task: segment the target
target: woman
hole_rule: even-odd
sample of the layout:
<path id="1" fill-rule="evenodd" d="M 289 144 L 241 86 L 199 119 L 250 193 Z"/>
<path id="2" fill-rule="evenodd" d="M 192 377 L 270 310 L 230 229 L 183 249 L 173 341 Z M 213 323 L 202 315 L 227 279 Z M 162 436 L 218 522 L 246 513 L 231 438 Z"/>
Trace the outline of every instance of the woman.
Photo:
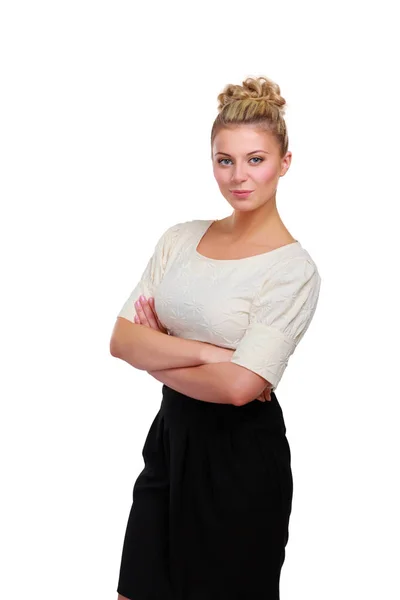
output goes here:
<path id="1" fill-rule="evenodd" d="M 278 85 L 266 78 L 247 78 L 242 85 L 228 85 L 219 96 L 219 113 L 212 127 L 211 142 L 213 172 L 221 192 L 234 211 L 222 220 L 194 220 L 170 226 L 161 236 L 140 281 L 120 310 L 111 340 L 111 353 L 163 382 L 161 407 L 151 426 L 143 448 L 144 468 L 134 484 L 132 505 L 125 536 L 117 591 L 119 600 L 279 600 L 279 581 L 288 539 L 293 490 L 290 452 L 282 410 L 274 393 L 290 358 L 308 327 L 316 310 L 321 280 L 314 260 L 283 224 L 276 207 L 276 192 L 279 178 L 287 172 L 291 162 L 283 108 L 285 103 Z"/>

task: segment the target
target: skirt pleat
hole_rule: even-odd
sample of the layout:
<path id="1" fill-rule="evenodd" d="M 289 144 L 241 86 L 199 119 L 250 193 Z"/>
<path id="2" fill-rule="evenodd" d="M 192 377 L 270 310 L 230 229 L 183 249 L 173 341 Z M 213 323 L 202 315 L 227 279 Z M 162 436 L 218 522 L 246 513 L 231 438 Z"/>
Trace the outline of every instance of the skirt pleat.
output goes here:
<path id="1" fill-rule="evenodd" d="M 279 581 L 289 535 L 289 520 L 292 506 L 293 486 L 290 452 L 282 410 L 273 391 L 270 402 L 253 401 L 240 407 L 197 400 L 163 385 L 161 407 L 151 425 L 143 447 L 144 468 L 137 478 L 133 490 L 133 500 L 125 534 L 117 591 L 131 600 L 279 600 Z"/>

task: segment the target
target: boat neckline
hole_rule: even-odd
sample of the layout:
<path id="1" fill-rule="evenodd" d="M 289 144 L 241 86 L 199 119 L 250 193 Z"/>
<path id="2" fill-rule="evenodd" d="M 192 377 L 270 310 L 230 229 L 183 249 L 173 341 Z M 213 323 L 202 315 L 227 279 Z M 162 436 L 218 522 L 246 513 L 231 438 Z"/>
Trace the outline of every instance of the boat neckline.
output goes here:
<path id="1" fill-rule="evenodd" d="M 197 248 L 201 240 L 214 222 L 218 221 L 218 219 L 213 219 L 211 220 L 205 220 L 206 227 L 202 229 L 200 237 L 198 237 L 196 242 L 194 246 L 194 252 L 198 257 L 207 261 L 219 263 L 233 263 L 238 262 L 247 261 L 251 259 L 257 259 L 261 257 L 265 257 L 268 255 L 275 255 L 283 251 L 288 248 L 301 247 L 301 244 L 299 240 L 281 246 L 272 250 L 262 253 L 245 257 L 234 259 L 218 259 L 205 256 L 198 252 Z"/>

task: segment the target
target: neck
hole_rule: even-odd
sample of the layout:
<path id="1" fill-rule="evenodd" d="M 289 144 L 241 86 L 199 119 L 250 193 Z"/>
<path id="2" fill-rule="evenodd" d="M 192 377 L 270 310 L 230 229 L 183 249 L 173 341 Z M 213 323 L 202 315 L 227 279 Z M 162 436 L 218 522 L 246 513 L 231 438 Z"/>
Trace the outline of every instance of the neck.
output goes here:
<path id="1" fill-rule="evenodd" d="M 241 240 L 252 239 L 259 233 L 263 235 L 273 236 L 281 235 L 288 232 L 282 221 L 277 209 L 275 197 L 265 204 L 257 209 L 250 211 L 234 211 L 226 220 L 227 231 L 234 237 Z"/>

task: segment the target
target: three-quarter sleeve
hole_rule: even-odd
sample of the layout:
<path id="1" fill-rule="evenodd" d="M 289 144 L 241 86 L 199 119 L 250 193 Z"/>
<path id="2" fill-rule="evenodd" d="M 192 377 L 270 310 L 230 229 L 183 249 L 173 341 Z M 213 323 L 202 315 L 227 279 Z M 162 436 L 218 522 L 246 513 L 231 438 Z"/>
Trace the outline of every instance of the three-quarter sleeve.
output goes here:
<path id="1" fill-rule="evenodd" d="M 267 274 L 267 278 L 256 295 L 250 310 L 249 324 L 234 353 L 231 358 L 232 362 L 242 366 L 258 374 L 272 384 L 273 389 L 276 389 L 291 356 L 308 328 L 315 313 L 319 295 L 321 280 L 318 270 L 314 262 L 306 257 L 295 257 L 285 262 L 276 264 Z"/>
<path id="2" fill-rule="evenodd" d="M 151 256 L 138 282 L 124 303 L 116 317 L 123 317 L 133 322 L 136 312 L 134 303 L 142 293 L 147 299 L 154 296 L 155 290 L 160 283 L 163 277 L 167 263 L 180 231 L 183 223 L 178 223 L 165 230 L 159 239 Z"/>

